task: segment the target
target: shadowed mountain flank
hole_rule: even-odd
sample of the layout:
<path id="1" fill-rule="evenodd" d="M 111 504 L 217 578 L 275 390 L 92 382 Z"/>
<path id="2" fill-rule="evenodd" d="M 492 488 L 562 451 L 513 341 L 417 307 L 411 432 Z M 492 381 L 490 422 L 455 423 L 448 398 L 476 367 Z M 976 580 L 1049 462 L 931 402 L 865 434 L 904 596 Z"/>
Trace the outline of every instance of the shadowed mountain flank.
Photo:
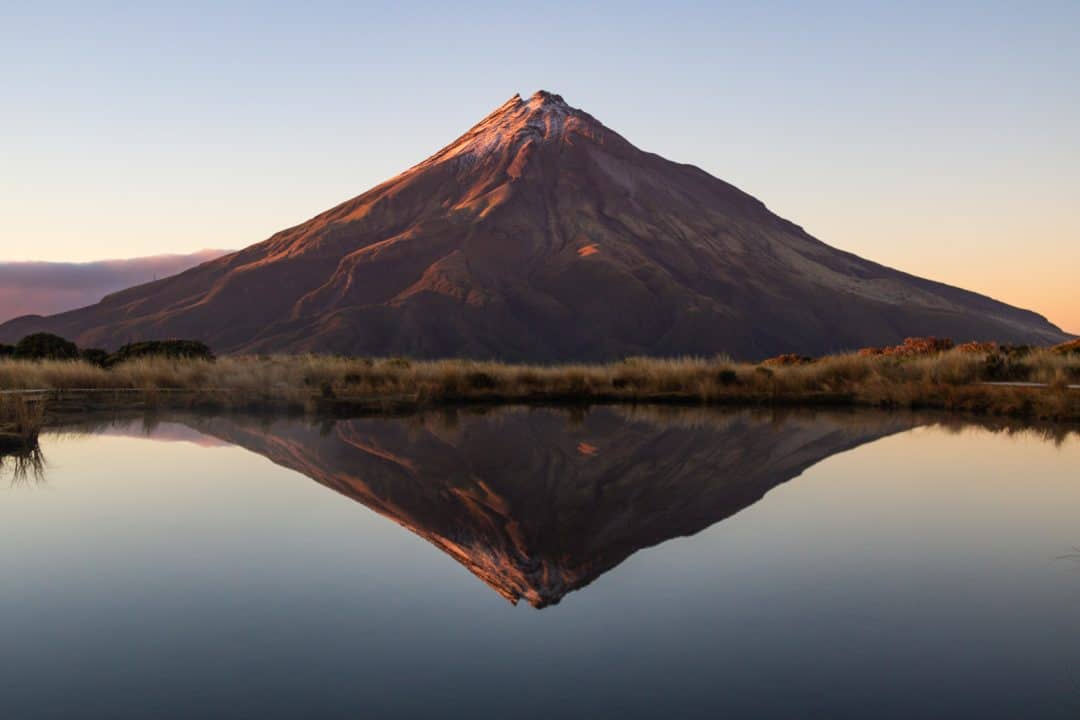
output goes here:
<path id="1" fill-rule="evenodd" d="M 783 418 L 747 412 L 730 414 L 685 412 L 675 417 L 602 408 L 577 416 L 548 409 L 513 409 L 484 414 L 432 415 L 401 419 L 355 419 L 317 425 L 298 420 L 269 422 L 232 417 L 183 420 L 200 432 L 243 447 L 309 477 L 397 523 L 438 547 L 512 603 L 523 599 L 538 608 L 558 603 L 566 593 L 584 587 L 637 551 L 677 537 L 694 534 L 758 501 L 770 490 L 831 455 L 914 426 L 910 417 L 882 414 L 795 414 Z"/>
<path id="2" fill-rule="evenodd" d="M 89 346 L 112 348 L 130 341 L 182 337 L 203 340 L 220 352 L 329 352 L 358 355 L 452 356 L 523 361 L 610 360 L 632 355 L 710 355 L 723 352 L 744 360 L 789 352 L 816 355 L 870 345 L 890 345 L 916 334 L 1049 345 L 1067 336 L 1041 316 L 980 295 L 899 272 L 825 245 L 751 196 L 697 168 L 645 152 L 559 96 L 541 91 L 526 99 L 515 95 L 451 144 L 418 165 L 355 198 L 254 245 L 165 280 L 114 293 L 94 306 L 49 317 L 25 317 L 0 326 L 0 342 L 48 330 Z"/>

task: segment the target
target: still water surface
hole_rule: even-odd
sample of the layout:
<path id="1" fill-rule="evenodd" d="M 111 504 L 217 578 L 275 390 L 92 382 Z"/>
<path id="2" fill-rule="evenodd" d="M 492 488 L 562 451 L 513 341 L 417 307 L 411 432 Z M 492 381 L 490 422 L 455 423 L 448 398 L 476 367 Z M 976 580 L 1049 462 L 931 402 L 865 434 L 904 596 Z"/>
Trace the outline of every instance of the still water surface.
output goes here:
<path id="1" fill-rule="evenodd" d="M 44 469 L 17 474 L 9 460 L 0 476 L 0 718 L 715 717 L 868 717 L 1077 718 L 1080 710 L 1080 437 L 936 422 L 908 415 L 719 413 L 601 408 L 585 413 L 521 410 L 322 422 L 237 416 L 183 416 L 104 422 L 43 437 Z"/>

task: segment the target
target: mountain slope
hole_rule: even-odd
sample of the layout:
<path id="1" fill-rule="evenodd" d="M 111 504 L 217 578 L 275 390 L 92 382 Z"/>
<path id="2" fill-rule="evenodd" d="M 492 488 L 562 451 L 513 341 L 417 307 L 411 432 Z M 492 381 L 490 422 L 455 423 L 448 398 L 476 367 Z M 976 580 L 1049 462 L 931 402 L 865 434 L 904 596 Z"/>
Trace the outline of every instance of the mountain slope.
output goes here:
<path id="1" fill-rule="evenodd" d="M 453 143 L 415 167 L 360 196 L 265 241 L 171 278 L 115 293 L 94 306 L 46 318 L 21 318 L 0 327 L 0 340 L 10 340 L 31 331 L 48 329 L 88 345 L 111 347 L 133 340 L 180 336 L 203 339 L 222 352 L 328 351 L 352 354 L 491 357 L 513 360 L 613 359 L 632 354 L 729 354 L 746 359 L 793 351 L 813 354 L 897 341 L 912 334 L 1031 343 L 1056 342 L 1068 337 L 1040 316 L 976 294 L 901 273 L 829 247 L 771 212 L 758 200 L 692 166 L 677 164 L 640 150 L 584 112 L 570 107 L 558 96 L 540 91 L 527 100 L 515 96 Z"/>

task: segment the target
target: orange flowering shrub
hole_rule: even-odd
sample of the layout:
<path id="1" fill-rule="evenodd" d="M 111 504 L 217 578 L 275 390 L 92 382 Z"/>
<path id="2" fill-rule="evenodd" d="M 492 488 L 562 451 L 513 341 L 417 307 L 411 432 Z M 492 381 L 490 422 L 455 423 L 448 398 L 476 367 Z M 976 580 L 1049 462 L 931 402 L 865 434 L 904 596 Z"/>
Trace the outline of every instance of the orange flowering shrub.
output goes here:
<path id="1" fill-rule="evenodd" d="M 809 364 L 814 362 L 814 359 L 810 357 L 792 353 L 788 353 L 764 360 L 761 364 L 767 366 L 789 366 Z"/>
<path id="2" fill-rule="evenodd" d="M 867 347 L 858 351 L 858 355 L 865 356 L 915 357 L 938 354 L 950 350 L 954 347 L 953 341 L 947 338 L 925 337 L 909 337 L 900 345 L 888 347 Z"/>

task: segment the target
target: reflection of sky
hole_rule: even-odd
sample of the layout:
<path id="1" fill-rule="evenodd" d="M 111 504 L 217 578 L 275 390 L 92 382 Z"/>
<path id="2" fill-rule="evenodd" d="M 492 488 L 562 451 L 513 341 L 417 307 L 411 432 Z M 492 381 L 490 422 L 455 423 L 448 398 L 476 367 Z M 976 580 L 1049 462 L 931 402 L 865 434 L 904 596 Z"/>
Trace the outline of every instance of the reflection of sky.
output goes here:
<path id="1" fill-rule="evenodd" d="M 700 167 L 743 188 L 829 243 L 915 273 L 959 284 L 1034 308 L 1080 333 L 1074 274 L 1080 263 L 1080 221 L 1075 200 L 1080 179 L 1080 82 L 1080 5 L 1073 0 L 1036 2 L 860 3 L 547 2 L 526 12 L 511 3 L 188 2 L 94 3 L 7 3 L 0 28 L 3 106 L 0 110 L 0 242 L 6 259 L 82 260 L 241 246 L 267 238 L 398 173 L 454 138 L 515 92 L 558 91 L 647 150 Z"/>
<path id="2" fill-rule="evenodd" d="M 108 436 L 145 439 L 160 442 L 184 442 L 191 443 L 205 447 L 228 447 L 229 443 L 213 436 L 202 433 L 186 425 L 176 422 L 156 422 L 148 425 L 140 421 L 119 423 L 95 431 L 95 436 Z M 152 446 L 139 445 L 144 451 L 151 450 Z"/>
<path id="3" fill-rule="evenodd" d="M 26 716 L 25 709 L 79 708 L 84 716 L 119 699 L 133 716 L 209 716 L 218 707 L 265 717 L 323 716 L 549 716 L 569 713 L 584 717 L 713 717 L 725 710 L 776 718 L 816 708 L 823 716 L 912 716 L 1067 717 L 1080 656 L 1080 567 L 1053 558 L 1080 542 L 1079 440 L 1056 446 L 1031 438 L 921 428 L 834 456 L 770 492 L 762 501 L 699 535 L 642 551 L 552 609 L 513 608 L 435 548 L 353 502 L 247 451 L 117 436 L 45 438 L 48 485 L 0 490 L 0 632 L 0 716 Z"/>

